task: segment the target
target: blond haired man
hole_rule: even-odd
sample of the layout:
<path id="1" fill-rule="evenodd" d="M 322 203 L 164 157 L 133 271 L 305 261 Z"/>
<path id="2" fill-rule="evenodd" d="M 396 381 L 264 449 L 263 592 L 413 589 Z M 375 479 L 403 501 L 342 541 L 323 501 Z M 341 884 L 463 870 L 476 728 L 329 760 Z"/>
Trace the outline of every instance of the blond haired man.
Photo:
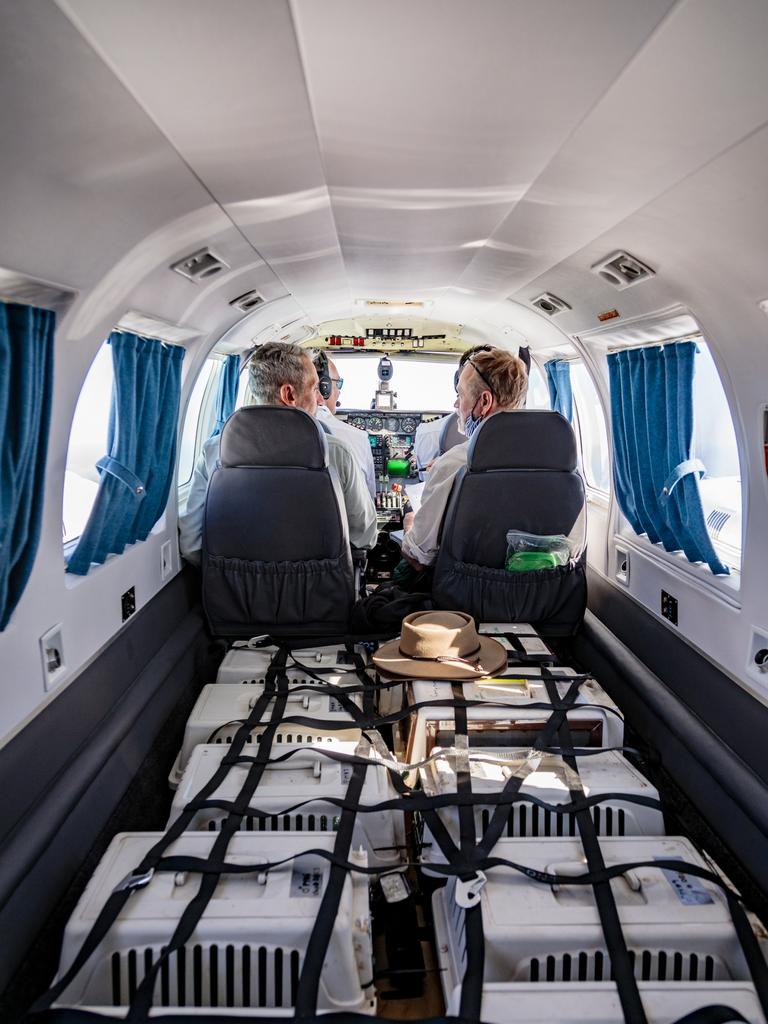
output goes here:
<path id="1" fill-rule="evenodd" d="M 495 348 L 485 351 L 476 351 L 465 360 L 457 384 L 457 397 L 454 405 L 460 430 L 468 440 L 452 448 L 434 462 L 427 478 L 418 512 L 409 514 L 404 521 L 405 534 L 401 553 L 414 569 L 422 569 L 433 564 L 437 557 L 440 527 L 454 480 L 460 469 L 466 466 L 469 439 L 482 421 L 500 411 L 511 411 L 522 407 L 526 395 L 528 380 L 525 364 L 519 357 L 502 349 Z"/>

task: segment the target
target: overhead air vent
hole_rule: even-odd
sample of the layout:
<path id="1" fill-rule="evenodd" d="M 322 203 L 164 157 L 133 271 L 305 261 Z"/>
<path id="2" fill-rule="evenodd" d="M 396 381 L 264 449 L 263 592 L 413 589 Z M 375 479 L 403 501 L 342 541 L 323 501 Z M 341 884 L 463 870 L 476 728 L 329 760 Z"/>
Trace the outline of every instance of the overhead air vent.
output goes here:
<path id="1" fill-rule="evenodd" d="M 553 317 L 563 312 L 572 308 L 568 303 L 554 295 L 546 292 L 531 300 L 531 304 L 547 315 Z"/>
<path id="2" fill-rule="evenodd" d="M 264 303 L 264 297 L 257 291 L 253 289 L 229 301 L 229 305 L 244 312 L 248 312 L 260 305 Z"/>
<path id="3" fill-rule="evenodd" d="M 592 271 L 616 288 L 622 290 L 654 276 L 655 272 L 640 260 L 623 251 L 618 251 L 591 267 Z"/>
<path id="4" fill-rule="evenodd" d="M 171 269 L 194 282 L 210 278 L 225 269 L 229 269 L 229 265 L 207 248 L 203 248 L 171 265 Z"/>

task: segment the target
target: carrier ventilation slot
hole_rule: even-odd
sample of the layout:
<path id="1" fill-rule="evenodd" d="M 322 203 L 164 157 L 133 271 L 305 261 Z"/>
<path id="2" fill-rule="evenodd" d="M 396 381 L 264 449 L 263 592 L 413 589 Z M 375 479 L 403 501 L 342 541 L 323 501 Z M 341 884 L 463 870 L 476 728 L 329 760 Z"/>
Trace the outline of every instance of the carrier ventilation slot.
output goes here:
<path id="1" fill-rule="evenodd" d="M 572 308 L 567 302 L 550 293 L 545 292 L 531 300 L 531 304 L 551 318 L 563 312 Z"/>
<path id="2" fill-rule="evenodd" d="M 724 510 L 715 508 L 708 515 L 706 521 L 706 525 L 711 535 L 717 540 L 721 531 L 731 517 L 731 513 Z"/>
<path id="3" fill-rule="evenodd" d="M 296 733 L 285 733 L 277 732 L 274 738 L 274 743 L 303 744 L 319 744 L 326 743 L 331 744 L 335 741 L 332 735 L 324 736 Z M 222 744 L 231 745 L 238 728 L 232 727 L 227 731 L 219 730 L 216 737 L 212 742 L 216 744 Z M 262 734 L 253 735 L 249 734 L 246 739 L 246 744 L 261 743 Z"/>
<path id="4" fill-rule="evenodd" d="M 162 964 L 154 995 L 156 1005 L 187 1007 L 240 1007 L 289 1008 L 294 1006 L 301 967 L 301 956 L 298 950 L 245 945 L 194 944 L 175 951 Z M 154 947 L 114 952 L 110 961 L 112 1006 L 126 1006 L 161 950 Z"/>
<path id="5" fill-rule="evenodd" d="M 203 248 L 171 265 L 170 269 L 195 283 L 201 280 L 209 278 L 230 267 L 208 248 Z"/>
<path id="6" fill-rule="evenodd" d="M 292 677 L 288 679 L 288 686 L 294 686 L 305 685 L 320 686 L 329 685 L 328 681 L 320 679 Z M 265 677 L 260 678 L 244 679 L 241 680 L 241 685 L 248 685 L 265 684 Z"/>
<path id="7" fill-rule="evenodd" d="M 623 251 L 618 251 L 591 267 L 592 271 L 618 290 L 622 290 L 654 276 L 655 271 L 638 259 Z"/>
<path id="8" fill-rule="evenodd" d="M 637 981 L 670 982 L 697 982 L 730 981 L 730 976 L 721 958 L 707 954 L 685 953 L 677 950 L 628 950 Z M 515 974 L 515 981 L 546 982 L 586 982 L 615 980 L 610 957 L 602 950 L 583 950 L 577 953 L 557 953 L 539 957 L 531 957 L 521 961 Z"/>
<path id="9" fill-rule="evenodd" d="M 513 805 L 506 825 L 506 835 L 513 838 L 534 837 L 575 837 L 579 835 L 576 816 L 572 814 L 556 814 L 536 805 L 523 802 Z M 597 834 L 603 836 L 626 836 L 626 817 L 624 808 L 598 805 L 590 809 Z M 485 834 L 491 819 L 491 810 L 484 808 L 481 812 L 481 831 Z"/>
<path id="10" fill-rule="evenodd" d="M 256 832 L 334 832 L 338 830 L 339 818 L 331 815 L 311 814 L 293 814 L 271 815 L 267 817 L 256 817 L 249 815 L 243 817 L 240 827 L 240 831 Z M 217 819 L 211 819 L 201 826 L 201 830 L 206 830 L 212 832 L 220 831 L 226 819 L 222 817 Z"/>
<path id="11" fill-rule="evenodd" d="M 260 305 L 265 301 L 262 295 L 254 289 L 253 289 L 229 301 L 229 305 L 244 312 L 248 312 Z"/>

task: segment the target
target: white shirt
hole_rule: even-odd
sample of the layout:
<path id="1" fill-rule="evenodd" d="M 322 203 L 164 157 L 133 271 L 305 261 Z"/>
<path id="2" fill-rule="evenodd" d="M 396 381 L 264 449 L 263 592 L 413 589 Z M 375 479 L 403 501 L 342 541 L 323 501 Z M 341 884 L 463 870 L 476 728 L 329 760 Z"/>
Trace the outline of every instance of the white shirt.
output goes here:
<path id="1" fill-rule="evenodd" d="M 455 478 L 459 471 L 467 465 L 468 440 L 453 447 L 435 461 L 427 476 L 422 494 L 420 507 L 416 513 L 411 530 L 405 533 L 402 545 L 402 552 L 423 565 L 430 565 L 435 562 L 438 551 L 438 537 L 443 517 Z"/>
<path id="2" fill-rule="evenodd" d="M 346 442 L 356 460 L 361 471 L 371 496 L 375 499 L 376 487 L 374 463 L 368 433 L 336 418 L 327 406 L 318 404 L 317 417 L 331 432 L 335 436 Z"/>
<path id="3" fill-rule="evenodd" d="M 332 435 L 326 435 L 330 465 L 335 469 L 341 486 L 349 529 L 350 545 L 359 548 L 373 548 L 377 537 L 377 529 L 375 505 L 367 491 L 364 479 L 350 450 L 341 440 Z M 182 556 L 195 565 L 199 565 L 201 560 L 203 520 L 208 483 L 218 462 L 220 434 L 205 442 L 194 470 L 184 514 L 179 517 L 180 548 Z"/>
<path id="4" fill-rule="evenodd" d="M 427 465 L 437 458 L 440 453 L 439 442 L 441 432 L 448 417 L 444 416 L 421 424 L 417 428 L 414 439 L 414 452 L 417 465 L 421 475 Z M 450 413 L 449 416 L 455 416 L 455 413 Z"/>

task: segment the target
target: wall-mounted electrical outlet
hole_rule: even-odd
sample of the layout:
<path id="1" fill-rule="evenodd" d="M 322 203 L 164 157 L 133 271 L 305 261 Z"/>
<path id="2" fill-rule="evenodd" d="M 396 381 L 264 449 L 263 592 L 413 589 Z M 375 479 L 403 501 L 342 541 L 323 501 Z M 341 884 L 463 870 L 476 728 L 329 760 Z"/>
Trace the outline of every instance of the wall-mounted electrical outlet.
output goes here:
<path id="1" fill-rule="evenodd" d="M 135 613 L 136 609 L 135 587 L 132 587 L 124 593 L 121 598 L 122 620 L 124 622 Z"/>
<path id="2" fill-rule="evenodd" d="M 747 664 L 747 673 L 754 679 L 758 681 L 764 686 L 768 686 L 768 630 L 763 630 L 753 627 Z"/>
<path id="3" fill-rule="evenodd" d="M 678 625 L 678 600 L 662 589 L 661 594 L 661 612 L 662 616 L 670 621 L 674 625 Z"/>
<path id="4" fill-rule="evenodd" d="M 172 555 L 171 540 L 166 540 L 161 547 L 161 579 L 164 580 L 168 577 L 172 569 Z"/>
<path id="5" fill-rule="evenodd" d="M 41 636 L 39 641 L 42 661 L 44 686 L 46 691 L 53 689 L 66 674 L 66 664 L 64 656 L 63 635 L 62 624 L 57 624 L 49 629 L 46 633 Z"/>
<path id="6" fill-rule="evenodd" d="M 629 586 L 630 570 L 630 559 L 628 550 L 617 546 L 615 549 L 615 569 L 614 574 L 616 579 L 625 586 Z"/>

